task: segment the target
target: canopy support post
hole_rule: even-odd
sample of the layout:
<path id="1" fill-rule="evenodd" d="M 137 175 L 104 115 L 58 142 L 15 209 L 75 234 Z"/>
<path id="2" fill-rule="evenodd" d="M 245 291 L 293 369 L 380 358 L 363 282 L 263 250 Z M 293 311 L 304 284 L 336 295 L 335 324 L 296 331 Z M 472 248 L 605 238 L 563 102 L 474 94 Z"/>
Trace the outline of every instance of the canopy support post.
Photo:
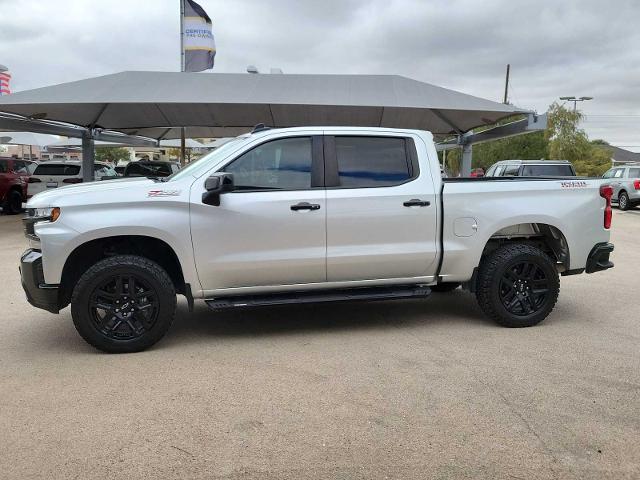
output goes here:
<path id="1" fill-rule="evenodd" d="M 461 174 L 460 172 L 461 177 L 469 177 L 471 173 L 472 161 L 472 144 L 468 143 L 462 144 L 462 155 Z"/>
<path id="2" fill-rule="evenodd" d="M 185 135 L 186 137 L 185 127 L 181 127 L 181 134 L 180 155 L 180 160 L 181 166 L 184 166 L 186 161 L 185 159 L 186 157 L 186 142 Z"/>
<path id="3" fill-rule="evenodd" d="M 95 149 L 95 145 L 93 136 L 93 132 L 90 130 L 84 133 L 82 137 L 82 156 L 83 178 L 83 182 L 90 182 L 94 181 L 94 171 Z"/>

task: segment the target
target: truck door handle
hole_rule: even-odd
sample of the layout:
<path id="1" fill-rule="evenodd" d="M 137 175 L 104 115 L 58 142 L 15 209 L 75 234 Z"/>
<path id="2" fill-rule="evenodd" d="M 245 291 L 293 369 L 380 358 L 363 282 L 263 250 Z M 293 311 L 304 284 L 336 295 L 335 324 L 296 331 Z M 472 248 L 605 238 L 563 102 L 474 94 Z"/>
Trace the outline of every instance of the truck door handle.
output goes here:
<path id="1" fill-rule="evenodd" d="M 430 202 L 429 201 L 425 201 L 418 199 L 412 199 L 408 201 L 406 201 L 402 204 L 406 207 L 410 207 L 417 206 L 422 207 L 429 206 Z"/>
<path id="2" fill-rule="evenodd" d="M 293 205 L 289 208 L 293 211 L 309 210 L 311 211 L 320 209 L 320 205 L 318 204 L 313 204 L 306 202 L 300 202 L 300 203 Z"/>

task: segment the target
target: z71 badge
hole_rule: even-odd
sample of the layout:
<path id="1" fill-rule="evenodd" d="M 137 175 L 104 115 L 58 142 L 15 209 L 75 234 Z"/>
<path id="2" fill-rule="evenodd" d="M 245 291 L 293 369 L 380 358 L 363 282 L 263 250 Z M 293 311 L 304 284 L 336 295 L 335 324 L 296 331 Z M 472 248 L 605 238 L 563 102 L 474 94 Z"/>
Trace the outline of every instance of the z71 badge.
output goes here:
<path id="1" fill-rule="evenodd" d="M 181 192 L 180 190 L 152 190 L 148 192 L 148 197 L 162 197 L 179 196 Z"/>

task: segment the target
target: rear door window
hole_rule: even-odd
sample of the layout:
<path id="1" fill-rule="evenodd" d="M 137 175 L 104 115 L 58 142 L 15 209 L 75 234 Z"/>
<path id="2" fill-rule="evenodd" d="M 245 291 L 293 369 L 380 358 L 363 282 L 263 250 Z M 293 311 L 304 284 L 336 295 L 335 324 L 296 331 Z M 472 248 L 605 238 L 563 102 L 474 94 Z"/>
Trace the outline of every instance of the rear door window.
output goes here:
<path id="1" fill-rule="evenodd" d="M 34 171 L 34 175 L 57 176 L 77 176 L 80 172 L 80 165 L 51 164 L 43 163 L 38 165 Z"/>
<path id="2" fill-rule="evenodd" d="M 631 178 L 640 178 L 640 168 L 630 168 L 629 171 L 628 177 Z"/>
<path id="3" fill-rule="evenodd" d="M 398 137 L 361 137 L 335 136 L 335 143 L 339 182 L 342 188 L 357 188 L 390 186 L 402 184 L 416 176 L 418 172 L 414 173 L 407 152 L 406 139 Z"/>

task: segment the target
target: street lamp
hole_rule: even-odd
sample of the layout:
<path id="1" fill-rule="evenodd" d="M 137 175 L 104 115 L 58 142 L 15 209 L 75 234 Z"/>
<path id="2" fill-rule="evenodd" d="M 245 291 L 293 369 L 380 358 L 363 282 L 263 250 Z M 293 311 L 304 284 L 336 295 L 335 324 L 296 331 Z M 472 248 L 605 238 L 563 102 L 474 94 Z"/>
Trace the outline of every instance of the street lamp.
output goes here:
<path id="1" fill-rule="evenodd" d="M 578 98 L 574 96 L 562 96 L 564 97 L 559 97 L 561 101 L 562 100 L 572 102 L 574 103 L 574 106 L 573 111 L 575 112 L 576 110 L 577 102 L 581 102 L 591 100 L 593 99 L 593 97 L 583 96 Z"/>

